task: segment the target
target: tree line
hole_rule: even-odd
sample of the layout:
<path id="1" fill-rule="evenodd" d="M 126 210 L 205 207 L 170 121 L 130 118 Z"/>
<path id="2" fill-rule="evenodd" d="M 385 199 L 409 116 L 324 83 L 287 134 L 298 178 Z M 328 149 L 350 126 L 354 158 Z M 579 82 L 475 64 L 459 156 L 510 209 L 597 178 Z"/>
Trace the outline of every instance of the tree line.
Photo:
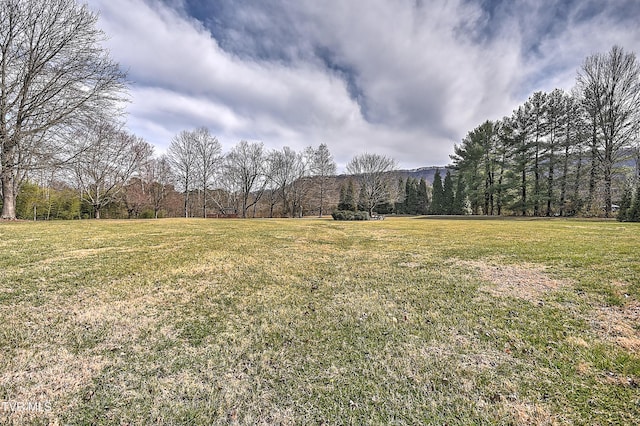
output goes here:
<path id="1" fill-rule="evenodd" d="M 634 53 L 628 53 L 615 45 L 607 54 L 593 54 L 586 59 L 578 73 L 575 86 L 569 93 L 557 88 L 550 93 L 536 92 L 510 116 L 496 121 L 486 121 L 468 133 L 459 145 L 455 145 L 452 157 L 452 168 L 456 171 L 457 187 L 464 191 L 471 213 L 489 215 L 556 216 L 588 215 L 609 217 L 620 208 L 625 187 L 628 200 L 638 193 L 640 153 L 640 66 Z"/>
<path id="2" fill-rule="evenodd" d="M 458 187 L 454 189 L 454 178 L 450 170 L 446 170 L 444 181 L 438 168 L 436 169 L 431 186 L 422 176 L 420 179 L 409 177 L 404 178 L 400 176 L 396 177 L 396 173 L 391 172 L 386 176 L 385 189 L 386 196 L 378 201 L 371 210 L 363 190 L 356 190 L 357 180 L 355 185 L 353 178 L 348 178 L 346 182 L 341 185 L 339 199 L 337 207 L 338 211 L 367 211 L 371 213 L 375 212 L 381 214 L 416 215 L 461 215 L 470 214 L 466 192 L 459 186 L 464 182 L 460 179 L 456 180 Z M 397 181 L 397 186 L 394 190 L 392 182 L 395 176 Z"/>
<path id="3" fill-rule="evenodd" d="M 97 15 L 75 0 L 0 0 L 0 176 L 3 219 L 28 218 L 64 218 L 113 216 L 125 209 L 128 217 L 138 217 L 143 213 L 157 217 L 162 214 L 174 215 L 177 194 L 182 196 L 184 216 L 206 216 L 212 212 L 228 213 L 231 208 L 245 218 L 260 200 L 269 200 L 271 215 L 280 207 L 279 214 L 291 216 L 303 213 L 302 201 L 309 191 L 308 177 L 314 176 L 319 184 L 319 215 L 325 208 L 325 179 L 335 173 L 335 164 L 325 145 L 298 153 L 288 148 L 267 152 L 261 143 L 241 142 L 225 155 L 221 153 L 220 143 L 204 128 L 182 132 L 174 137 L 166 155 L 156 157 L 150 144 L 125 130 L 122 109 L 127 93 L 126 76 L 101 45 L 106 36 L 97 27 Z"/>
<path id="4" fill-rule="evenodd" d="M 17 213 L 20 218 L 50 219 L 99 218 L 104 217 L 153 218 L 174 216 L 195 217 L 253 217 L 298 216 L 311 213 L 322 215 L 328 210 L 328 178 L 335 174 L 336 165 L 325 144 L 298 152 L 286 147 L 281 150 L 265 150 L 262 143 L 242 141 L 223 155 L 219 141 L 204 128 L 180 132 L 173 140 L 166 154 L 157 157 L 150 144 L 126 132 L 108 126 L 93 134 L 101 142 L 94 143 L 64 167 L 42 168 L 39 173 L 28 174 L 17 197 Z"/>
<path id="5" fill-rule="evenodd" d="M 326 144 L 321 144 L 316 148 L 308 147 L 299 152 L 287 147 L 280 149 L 266 150 L 261 142 L 241 141 L 223 156 L 219 142 L 205 127 L 191 131 L 183 131 L 172 140 L 166 157 L 173 170 L 179 192 L 183 194 L 184 217 L 194 216 L 193 203 L 189 202 L 190 197 L 197 196 L 200 201 L 201 216 L 206 217 L 210 213 L 216 214 L 230 212 L 244 218 L 256 215 L 256 210 L 260 202 L 268 206 L 268 216 L 273 218 L 275 214 L 289 217 L 302 216 L 306 210 L 317 210 L 320 216 L 326 212 L 326 191 L 327 179 L 336 173 L 336 164 Z M 317 190 L 317 199 L 312 207 L 306 201 L 311 190 Z"/>

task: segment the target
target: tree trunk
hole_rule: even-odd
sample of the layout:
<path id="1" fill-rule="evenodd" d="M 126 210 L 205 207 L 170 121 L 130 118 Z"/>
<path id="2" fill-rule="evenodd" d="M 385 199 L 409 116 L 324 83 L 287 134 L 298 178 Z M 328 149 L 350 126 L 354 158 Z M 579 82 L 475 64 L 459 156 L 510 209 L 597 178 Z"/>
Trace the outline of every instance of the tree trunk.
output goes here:
<path id="1" fill-rule="evenodd" d="M 536 135 L 535 153 L 534 168 L 534 213 L 533 213 L 536 217 L 540 216 L 540 172 L 539 168 L 540 164 L 540 150 L 538 138 Z"/>
<path id="2" fill-rule="evenodd" d="M 504 165 L 506 161 L 504 154 L 503 155 L 501 162 L 501 167 L 498 180 L 497 197 L 497 215 L 501 217 L 502 211 L 503 198 L 502 189 L 503 185 L 504 169 L 505 169 Z"/>
<path id="3" fill-rule="evenodd" d="M 611 216 L 612 206 L 612 160 L 610 157 L 610 153 L 607 149 L 603 170 L 604 189 L 605 217 L 608 218 Z"/>
<path id="4" fill-rule="evenodd" d="M 247 196 L 246 192 L 243 196 L 242 203 L 242 217 L 243 219 L 246 218 L 247 204 Z"/>
<path id="5" fill-rule="evenodd" d="M 561 189 L 559 211 L 560 216 L 565 216 L 566 212 L 565 213 L 566 192 L 568 171 L 569 155 L 569 140 L 566 141 L 564 156 L 563 161 L 563 171 L 561 181 Z M 567 139 L 569 138 L 567 135 Z"/>
<path id="6" fill-rule="evenodd" d="M 578 201 L 580 197 L 580 189 L 582 165 L 582 151 L 579 145 L 578 156 L 578 162 L 576 168 L 576 174 L 575 179 L 573 199 L 574 207 L 576 207 L 579 205 Z"/>
<path id="7" fill-rule="evenodd" d="M 521 182 L 521 192 L 522 212 L 522 216 L 526 216 L 527 212 L 527 205 L 526 207 L 527 199 L 527 190 L 526 167 L 524 164 L 523 166 Z"/>
<path id="8" fill-rule="evenodd" d="M 640 145 L 638 145 L 636 149 L 635 162 L 635 168 L 634 183 L 633 181 L 634 187 L 637 187 L 638 183 L 638 179 L 640 179 Z"/>
<path id="9" fill-rule="evenodd" d="M 206 218 L 207 216 L 207 206 L 206 193 L 206 189 L 204 189 L 203 192 L 203 218 Z"/>
<path id="10" fill-rule="evenodd" d="M 547 189 L 546 216 L 550 217 L 552 213 L 553 198 L 554 180 L 554 160 L 555 162 L 553 147 L 551 147 L 549 158 L 549 167 L 547 181 Z M 554 142 L 551 142 L 552 146 Z"/>
<path id="11" fill-rule="evenodd" d="M 1 218 L 7 220 L 16 220 L 16 195 L 17 190 L 16 185 L 16 176 L 15 174 L 16 168 L 14 164 L 16 155 L 16 144 L 4 137 L 0 141 L 2 146 L 1 159 L 2 164 L 0 168 L 1 172 L 0 177 L 2 187 L 3 205 Z"/>
<path id="12" fill-rule="evenodd" d="M 596 184 L 597 164 L 597 124 L 594 117 L 593 119 L 592 133 L 591 150 L 591 164 L 589 184 L 589 189 L 587 203 L 587 210 L 589 213 L 592 209 L 592 205 L 595 197 Z"/>
<path id="13" fill-rule="evenodd" d="M 16 220 L 15 191 L 15 177 L 10 169 L 3 167 L 1 178 L 3 199 L 2 214 L 2 219 L 9 220 Z"/>

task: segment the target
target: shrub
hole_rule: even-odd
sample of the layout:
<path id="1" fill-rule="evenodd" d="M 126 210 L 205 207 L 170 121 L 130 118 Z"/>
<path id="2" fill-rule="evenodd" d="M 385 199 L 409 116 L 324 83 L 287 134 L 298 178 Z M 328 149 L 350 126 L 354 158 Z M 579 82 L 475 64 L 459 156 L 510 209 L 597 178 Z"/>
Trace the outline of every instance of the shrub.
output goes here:
<path id="1" fill-rule="evenodd" d="M 142 211 L 139 216 L 140 219 L 151 219 L 155 218 L 155 214 L 153 210 L 151 209 L 146 209 Z"/>
<path id="2" fill-rule="evenodd" d="M 371 215 L 366 211 L 362 211 L 340 210 L 335 210 L 332 214 L 333 220 L 369 220 Z"/>

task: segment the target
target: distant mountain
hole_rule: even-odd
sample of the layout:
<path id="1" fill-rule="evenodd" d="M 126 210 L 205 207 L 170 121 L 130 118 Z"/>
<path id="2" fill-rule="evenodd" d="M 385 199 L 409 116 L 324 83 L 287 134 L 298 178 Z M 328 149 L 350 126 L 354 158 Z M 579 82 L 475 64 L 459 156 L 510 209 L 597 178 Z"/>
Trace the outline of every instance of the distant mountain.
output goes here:
<path id="1" fill-rule="evenodd" d="M 446 166 L 428 166 L 415 169 L 409 169 L 395 170 L 391 172 L 404 179 L 409 177 L 417 179 L 424 178 L 429 185 L 433 184 L 433 180 L 436 170 L 440 170 L 441 175 L 443 179 L 445 174 L 448 169 Z M 342 174 L 335 177 L 339 182 L 341 182 L 353 176 L 350 175 Z"/>
<path id="2" fill-rule="evenodd" d="M 443 166 L 429 166 L 415 169 L 407 170 L 399 170 L 395 172 L 397 173 L 405 179 L 409 177 L 416 179 L 424 178 L 428 184 L 432 184 L 433 180 L 436 170 L 440 170 L 440 173 L 443 178 L 447 171 L 447 167 Z"/>

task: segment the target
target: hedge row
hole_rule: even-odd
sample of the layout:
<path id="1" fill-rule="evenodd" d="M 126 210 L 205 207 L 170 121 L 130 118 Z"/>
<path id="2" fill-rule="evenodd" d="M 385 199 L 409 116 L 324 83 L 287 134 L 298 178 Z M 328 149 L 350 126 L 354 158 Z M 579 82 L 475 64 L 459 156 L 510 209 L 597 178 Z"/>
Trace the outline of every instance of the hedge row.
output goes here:
<path id="1" fill-rule="evenodd" d="M 370 218 L 369 212 L 365 211 L 338 210 L 337 210 L 332 213 L 333 220 L 369 220 Z"/>

